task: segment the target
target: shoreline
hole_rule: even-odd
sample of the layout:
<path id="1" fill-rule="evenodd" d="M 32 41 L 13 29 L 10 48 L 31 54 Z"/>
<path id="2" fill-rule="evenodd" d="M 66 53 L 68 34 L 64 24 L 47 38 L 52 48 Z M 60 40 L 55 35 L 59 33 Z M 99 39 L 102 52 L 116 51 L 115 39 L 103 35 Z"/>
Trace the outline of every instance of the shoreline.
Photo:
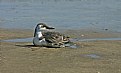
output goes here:
<path id="1" fill-rule="evenodd" d="M 117 32 L 105 31 L 92 30 L 80 29 L 76 30 L 70 29 L 65 30 L 67 29 L 60 29 L 58 30 L 54 30 L 56 31 L 64 34 L 69 36 L 71 38 L 78 38 L 87 39 L 102 38 L 121 38 L 121 32 Z M 0 40 L 13 39 L 26 38 L 33 37 L 34 31 L 35 30 L 27 29 L 12 29 L 0 28 L 0 34 L 1 32 L 0 36 Z"/>
<path id="2" fill-rule="evenodd" d="M 87 73 L 120 73 L 121 71 L 120 66 L 121 68 L 121 52 L 120 54 L 121 48 L 121 41 L 117 40 L 116 41 L 112 40 L 114 41 L 102 41 L 84 42 L 78 42 L 77 40 L 76 44 L 80 46 L 75 49 L 69 48 L 54 48 L 38 47 L 34 47 L 32 44 L 32 42 L 0 42 L 0 71 L 3 73 L 45 73 Z M 32 30 L 23 30 L 19 29 L 19 30 L 0 29 L 0 40 L 9 39 L 21 38 L 30 37 L 33 35 Z M 80 37 L 80 35 L 87 35 L 82 37 L 85 38 L 92 38 L 99 37 L 99 34 L 101 38 L 102 37 L 120 37 L 120 34 L 116 33 L 107 34 L 108 33 L 95 33 L 91 31 L 89 32 L 87 31 L 83 32 L 71 30 L 65 31 L 64 29 L 63 33 L 68 34 L 73 37 Z"/>

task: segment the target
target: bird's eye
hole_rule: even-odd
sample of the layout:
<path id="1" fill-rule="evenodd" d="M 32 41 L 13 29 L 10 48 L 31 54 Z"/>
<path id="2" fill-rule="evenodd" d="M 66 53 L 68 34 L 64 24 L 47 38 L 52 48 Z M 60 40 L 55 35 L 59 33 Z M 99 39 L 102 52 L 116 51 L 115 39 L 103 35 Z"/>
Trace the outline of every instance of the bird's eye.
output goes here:
<path id="1" fill-rule="evenodd" d="M 45 26 L 40 26 L 43 28 Z"/>

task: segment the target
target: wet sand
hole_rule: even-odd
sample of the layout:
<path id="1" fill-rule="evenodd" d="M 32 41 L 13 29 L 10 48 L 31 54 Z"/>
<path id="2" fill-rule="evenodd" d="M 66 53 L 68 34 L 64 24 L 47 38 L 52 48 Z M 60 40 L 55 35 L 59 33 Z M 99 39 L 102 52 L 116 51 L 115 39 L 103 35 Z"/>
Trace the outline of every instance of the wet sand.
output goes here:
<path id="1" fill-rule="evenodd" d="M 19 43 L 13 42 L 0 42 L 0 73 L 121 73 L 121 42 L 120 40 L 118 41 L 96 41 L 86 42 L 88 41 L 82 42 L 74 42 L 81 47 L 79 47 L 75 49 L 69 48 L 54 48 L 38 47 L 34 47 L 32 44 L 32 42 L 17 42 Z M 119 33 L 112 33 L 107 31 L 103 32 L 92 31 L 82 30 L 67 30 L 62 32 L 69 35 L 70 37 L 77 38 L 100 38 L 107 37 L 105 38 L 112 37 L 121 37 L 121 34 Z M 15 30 L 9 29 L 0 29 L 0 40 L 9 39 L 19 38 L 32 37 L 33 35 L 33 31 L 31 30 L 13 29 Z M 96 57 L 98 58 L 89 56 L 90 54 L 98 56 Z"/>

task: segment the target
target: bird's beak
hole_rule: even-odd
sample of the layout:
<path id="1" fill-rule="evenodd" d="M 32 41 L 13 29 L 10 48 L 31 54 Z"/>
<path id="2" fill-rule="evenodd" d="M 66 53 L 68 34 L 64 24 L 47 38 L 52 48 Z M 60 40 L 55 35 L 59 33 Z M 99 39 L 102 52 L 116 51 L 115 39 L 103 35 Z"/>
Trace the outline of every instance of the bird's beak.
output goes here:
<path id="1" fill-rule="evenodd" d="M 44 26 L 48 29 L 56 29 L 54 27 L 50 27 L 46 25 Z"/>

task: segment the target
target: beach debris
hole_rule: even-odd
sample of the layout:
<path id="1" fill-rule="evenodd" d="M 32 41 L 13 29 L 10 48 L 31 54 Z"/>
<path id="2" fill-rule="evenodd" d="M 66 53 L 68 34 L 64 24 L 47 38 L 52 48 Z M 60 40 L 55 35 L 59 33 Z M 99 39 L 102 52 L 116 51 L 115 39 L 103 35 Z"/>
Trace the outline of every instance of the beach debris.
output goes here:
<path id="1" fill-rule="evenodd" d="M 82 34 L 81 37 L 84 37 L 86 35 Z"/>
<path id="2" fill-rule="evenodd" d="M 99 73 L 101 72 L 96 72 Z"/>
<path id="3" fill-rule="evenodd" d="M 107 31 L 109 29 L 105 28 L 107 29 L 103 29 Z"/>
<path id="4" fill-rule="evenodd" d="M 103 30 L 108 31 L 109 29 L 108 28 L 104 28 Z"/>

